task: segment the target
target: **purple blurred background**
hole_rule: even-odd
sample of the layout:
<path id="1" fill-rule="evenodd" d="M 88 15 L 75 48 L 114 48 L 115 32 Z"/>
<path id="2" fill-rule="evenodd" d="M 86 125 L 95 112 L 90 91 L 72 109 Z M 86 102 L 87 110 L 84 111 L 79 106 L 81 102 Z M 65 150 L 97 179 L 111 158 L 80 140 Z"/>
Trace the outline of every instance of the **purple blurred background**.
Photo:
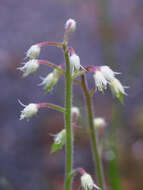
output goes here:
<path id="1" fill-rule="evenodd" d="M 117 114 L 117 144 L 120 173 L 124 189 L 128 190 L 143 190 L 143 184 L 143 103 L 142 99 L 143 93 L 143 77 L 142 72 L 143 68 L 142 64 L 143 58 L 143 2 L 140 0 L 111 0 L 107 2 L 106 0 L 42 0 L 38 1 L 30 0 L 25 0 L 21 1 L 15 0 L 0 0 L 0 84 L 1 88 L 0 107 L 0 190 L 32 190 L 63 189 L 64 159 L 64 150 L 58 152 L 54 154 L 50 154 L 50 150 L 53 139 L 49 134 L 57 133 L 64 126 L 63 115 L 54 111 L 44 109 L 40 111 L 36 117 L 32 118 L 29 122 L 23 121 L 19 121 L 20 112 L 22 108 L 17 101 L 19 99 L 25 104 L 32 102 L 36 103 L 46 101 L 55 103 L 64 106 L 64 82 L 62 78 L 58 85 L 47 95 L 41 87 L 37 86 L 40 82 L 39 76 L 45 76 L 51 70 L 43 66 L 35 73 L 26 78 L 22 78 L 20 73 L 16 69 L 24 59 L 25 53 L 31 45 L 44 41 L 62 41 L 64 32 L 64 24 L 68 18 L 74 18 L 77 22 L 77 31 L 70 36 L 70 43 L 75 49 L 81 60 L 82 65 L 101 65 L 106 64 L 112 67 L 116 72 L 123 72 L 119 77 L 123 84 L 131 87 L 127 90 L 128 96 L 125 97 L 125 105 L 120 105 L 118 101 L 112 97 L 110 90 L 103 95 L 98 92 L 94 97 L 94 105 L 96 116 L 102 116 L 108 121 L 107 133 L 106 137 L 110 136 L 111 126 L 113 116 Z M 82 166 L 93 175 L 93 167 L 88 138 L 84 131 L 79 129 L 75 136 L 74 167 Z M 60 50 L 52 47 L 46 47 L 42 49 L 40 58 L 49 60 L 58 65 L 64 62 L 63 56 Z M 87 127 L 86 111 L 83 101 L 83 96 L 78 86 L 74 85 L 74 105 L 79 107 L 83 115 L 80 122 L 83 127 Z M 89 75 L 89 86 L 93 88 L 94 84 L 92 76 Z M 104 157 L 105 173 L 109 162 Z M 76 184 L 75 189 L 79 189 L 79 177 L 75 181 Z"/>

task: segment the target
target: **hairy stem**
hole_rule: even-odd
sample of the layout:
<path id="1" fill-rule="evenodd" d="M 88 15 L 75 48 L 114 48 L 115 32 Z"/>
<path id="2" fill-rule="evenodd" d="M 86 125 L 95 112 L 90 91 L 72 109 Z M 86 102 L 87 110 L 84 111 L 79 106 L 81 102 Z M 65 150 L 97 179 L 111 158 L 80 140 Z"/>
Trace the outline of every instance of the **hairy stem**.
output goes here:
<path id="1" fill-rule="evenodd" d="M 88 88 L 84 74 L 83 76 L 82 74 L 81 79 L 82 87 L 84 94 L 87 107 L 88 115 L 89 125 L 91 140 L 92 148 L 93 158 L 96 166 L 98 182 L 101 189 L 103 190 L 105 189 L 104 184 L 103 174 L 101 162 L 99 156 L 97 145 L 96 137 L 94 127 L 93 120 L 93 116 L 92 103 L 90 94 Z"/>
<path id="2" fill-rule="evenodd" d="M 48 108 L 62 112 L 66 113 L 65 112 L 65 109 L 62 107 L 54 104 L 48 103 L 42 103 L 38 104 L 38 106 L 39 108 L 48 107 Z"/>
<path id="3" fill-rule="evenodd" d="M 65 179 L 65 190 L 70 190 L 71 188 L 72 182 L 72 178 L 69 178 L 70 175 L 72 171 L 72 137 L 71 120 L 71 114 L 72 96 L 72 81 L 71 77 L 70 68 L 69 58 L 68 51 L 65 49 L 64 49 L 66 65 L 66 97 L 65 107 L 66 107 L 65 119 L 66 131 L 66 143 L 65 147 L 66 151 L 66 162 Z"/>

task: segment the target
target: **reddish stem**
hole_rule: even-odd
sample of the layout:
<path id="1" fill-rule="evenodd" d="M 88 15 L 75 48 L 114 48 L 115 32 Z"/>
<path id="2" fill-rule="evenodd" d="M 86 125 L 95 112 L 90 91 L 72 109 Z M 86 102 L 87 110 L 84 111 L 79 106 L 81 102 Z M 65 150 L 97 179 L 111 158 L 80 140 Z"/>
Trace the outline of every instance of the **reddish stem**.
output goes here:
<path id="1" fill-rule="evenodd" d="M 62 48 L 63 46 L 63 44 L 58 42 L 50 42 L 46 41 L 44 42 L 43 42 L 36 44 L 40 47 L 46 46 L 46 45 L 50 46 L 54 46 Z"/>
<path id="2" fill-rule="evenodd" d="M 82 168 L 77 168 L 77 171 L 82 175 L 83 175 L 87 172 Z"/>

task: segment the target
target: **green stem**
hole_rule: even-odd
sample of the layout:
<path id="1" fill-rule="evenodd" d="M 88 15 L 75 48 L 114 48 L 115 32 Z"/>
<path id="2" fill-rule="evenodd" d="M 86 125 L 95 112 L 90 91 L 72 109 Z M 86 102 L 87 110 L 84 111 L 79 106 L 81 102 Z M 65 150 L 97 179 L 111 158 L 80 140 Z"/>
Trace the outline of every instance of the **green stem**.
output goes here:
<path id="1" fill-rule="evenodd" d="M 93 114 L 91 98 L 88 88 L 84 74 L 83 76 L 82 74 L 81 79 L 82 87 L 84 94 L 87 106 L 88 115 L 89 125 L 91 140 L 93 156 L 94 161 L 96 165 L 97 175 L 99 186 L 102 190 L 106 189 L 104 187 L 104 183 L 102 167 L 101 162 L 99 156 L 97 145 L 95 132 L 94 128 L 93 119 Z"/>
<path id="2" fill-rule="evenodd" d="M 66 67 L 66 99 L 65 105 L 66 109 L 65 117 L 66 133 L 66 143 L 65 147 L 66 151 L 66 163 L 65 180 L 65 190 L 69 190 L 71 189 L 72 179 L 71 177 L 69 181 L 69 177 L 72 171 L 72 138 L 71 121 L 71 114 L 72 96 L 72 81 L 71 77 L 70 68 L 69 57 L 68 52 L 65 47 L 64 51 L 65 55 Z"/>

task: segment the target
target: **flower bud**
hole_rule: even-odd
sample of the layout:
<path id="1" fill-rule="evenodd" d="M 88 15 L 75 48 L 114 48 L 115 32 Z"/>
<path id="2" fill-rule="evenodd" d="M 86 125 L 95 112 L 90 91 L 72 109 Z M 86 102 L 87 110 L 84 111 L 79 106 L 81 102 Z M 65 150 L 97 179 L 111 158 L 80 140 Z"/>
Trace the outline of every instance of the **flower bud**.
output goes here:
<path id="1" fill-rule="evenodd" d="M 25 118 L 30 118 L 34 115 L 36 115 L 38 111 L 38 107 L 37 104 L 31 103 L 29 105 L 25 106 L 25 108 L 21 111 L 20 120 L 24 119 Z"/>
<path id="2" fill-rule="evenodd" d="M 104 118 L 97 117 L 99 118 L 96 118 L 93 120 L 95 128 L 97 128 L 101 126 L 101 127 L 105 127 L 106 126 L 106 122 L 105 122 Z"/>
<path id="3" fill-rule="evenodd" d="M 74 32 L 76 28 L 76 21 L 70 18 L 70 19 L 67 20 L 65 26 L 66 31 L 67 30 L 69 26 L 70 25 L 71 25 L 70 28 L 70 32 Z"/>
<path id="4" fill-rule="evenodd" d="M 25 77 L 32 73 L 36 71 L 39 67 L 38 61 L 36 59 L 32 59 L 32 60 L 27 61 L 29 62 L 24 63 L 24 66 L 20 67 L 18 67 L 19 70 L 23 72 L 23 76 Z"/>
<path id="5" fill-rule="evenodd" d="M 118 98 L 120 98 L 120 96 L 124 94 L 125 95 L 127 95 L 124 89 L 125 88 L 127 87 L 124 87 L 118 79 L 114 77 L 112 81 L 110 82 L 110 86 L 113 94 Z"/>
<path id="6" fill-rule="evenodd" d="M 74 53 L 75 54 L 72 54 L 69 58 L 71 71 L 72 76 L 74 74 L 74 70 L 79 71 L 81 66 L 80 63 L 80 59 L 78 55 Z"/>
<path id="7" fill-rule="evenodd" d="M 61 130 L 58 134 L 55 135 L 54 142 L 56 144 L 60 144 L 64 145 L 65 144 L 66 136 L 66 130 L 65 129 Z"/>
<path id="8" fill-rule="evenodd" d="M 71 110 L 71 114 L 74 115 L 75 114 L 78 118 L 80 116 L 80 112 L 78 107 L 72 107 Z"/>
<path id="9" fill-rule="evenodd" d="M 40 45 L 39 47 L 36 43 L 36 45 L 32 45 L 28 51 L 27 50 L 26 56 L 31 59 L 36 59 L 40 54 Z"/>
<path id="10" fill-rule="evenodd" d="M 84 190 L 92 190 L 93 188 L 100 189 L 97 185 L 95 185 L 93 180 L 91 176 L 90 174 L 89 176 L 89 174 L 85 172 L 81 177 L 81 185 L 83 189 Z"/>
<path id="11" fill-rule="evenodd" d="M 109 81 L 113 80 L 113 79 L 115 76 L 115 74 L 120 74 L 118 73 L 113 71 L 110 67 L 105 65 L 106 66 L 102 66 L 101 65 L 100 70 L 102 73 L 104 77 L 107 81 Z"/>
<path id="12" fill-rule="evenodd" d="M 97 70 L 93 76 L 95 81 L 95 83 L 99 91 L 102 91 L 107 88 L 107 81 L 104 77 L 102 73 L 102 72 Z"/>

